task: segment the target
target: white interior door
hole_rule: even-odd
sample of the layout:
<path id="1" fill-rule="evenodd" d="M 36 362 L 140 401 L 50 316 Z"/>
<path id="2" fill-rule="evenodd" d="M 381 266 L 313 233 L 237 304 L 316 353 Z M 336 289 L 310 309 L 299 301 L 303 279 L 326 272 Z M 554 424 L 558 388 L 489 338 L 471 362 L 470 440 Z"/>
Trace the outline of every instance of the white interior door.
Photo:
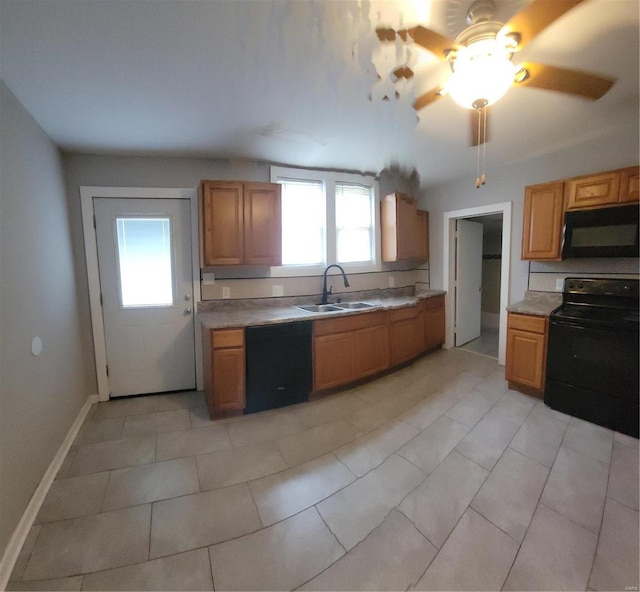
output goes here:
<path id="1" fill-rule="evenodd" d="M 455 345 L 459 346 L 479 337 L 481 330 L 481 299 L 482 275 L 483 224 L 460 219 L 457 223 L 456 274 L 456 322 Z"/>
<path id="2" fill-rule="evenodd" d="M 194 323 L 192 289 L 190 201 L 181 199 L 128 199 L 94 198 L 96 234 L 110 395 L 114 397 L 127 395 L 195 389 Z"/>

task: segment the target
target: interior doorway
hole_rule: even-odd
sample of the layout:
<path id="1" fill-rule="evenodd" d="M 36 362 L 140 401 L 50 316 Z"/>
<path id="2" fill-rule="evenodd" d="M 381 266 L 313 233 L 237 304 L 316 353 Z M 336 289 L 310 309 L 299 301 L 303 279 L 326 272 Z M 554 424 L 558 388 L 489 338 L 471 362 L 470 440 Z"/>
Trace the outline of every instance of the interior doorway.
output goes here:
<path id="1" fill-rule="evenodd" d="M 509 294 L 509 267 L 511 240 L 511 202 L 489 205 L 444 213 L 443 242 L 443 284 L 446 291 L 446 334 L 445 347 L 450 348 L 460 345 L 476 353 L 497 357 L 499 364 L 504 365 L 506 354 L 506 312 Z M 459 270 L 458 232 L 465 232 L 465 227 L 474 228 L 473 224 L 482 224 L 482 247 L 476 263 L 471 264 L 474 270 L 481 272 L 481 280 L 475 280 L 473 288 L 468 281 L 472 274 L 463 268 Z M 464 304 L 465 299 L 474 303 L 475 308 L 480 310 L 480 335 L 469 340 L 456 339 L 457 324 L 464 321 L 464 316 L 459 314 L 460 303 Z M 462 335 L 470 335 L 468 327 L 462 327 Z M 457 229 L 460 220 L 465 222 Z M 475 286 L 479 281 L 480 287 Z"/>
<path id="2" fill-rule="evenodd" d="M 468 241 L 461 240 L 468 231 L 469 224 L 481 227 L 481 237 L 478 252 L 474 254 L 477 267 L 476 273 L 479 290 L 475 291 L 470 290 L 467 297 L 474 298 L 477 315 L 475 322 L 477 327 L 473 339 L 459 340 L 460 334 L 464 335 L 465 326 L 461 326 L 460 318 L 458 314 L 456 337 L 456 346 L 469 351 L 497 359 L 499 348 L 501 263 L 502 251 L 502 231 L 503 219 L 502 213 L 498 213 L 458 220 L 458 240 L 457 247 L 459 260 L 461 247 Z M 458 290 L 457 299 L 459 304 L 462 296 Z"/>

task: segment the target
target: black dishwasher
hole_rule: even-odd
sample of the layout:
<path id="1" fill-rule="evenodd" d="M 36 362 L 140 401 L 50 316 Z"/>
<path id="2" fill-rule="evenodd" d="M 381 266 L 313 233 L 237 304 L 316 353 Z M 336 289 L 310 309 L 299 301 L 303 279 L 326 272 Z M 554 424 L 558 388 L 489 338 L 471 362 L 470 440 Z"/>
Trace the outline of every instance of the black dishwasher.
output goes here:
<path id="1" fill-rule="evenodd" d="M 301 402 L 307 401 L 312 388 L 312 321 L 299 321 L 279 324 L 247 327 L 245 331 L 246 359 L 246 402 L 245 413 L 251 413 Z"/>

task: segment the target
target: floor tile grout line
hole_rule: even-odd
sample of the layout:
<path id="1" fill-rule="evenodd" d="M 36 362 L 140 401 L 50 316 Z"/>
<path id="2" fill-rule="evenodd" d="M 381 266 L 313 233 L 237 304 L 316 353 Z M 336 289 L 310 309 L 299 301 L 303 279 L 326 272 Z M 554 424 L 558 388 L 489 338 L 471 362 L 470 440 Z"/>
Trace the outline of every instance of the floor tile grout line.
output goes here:
<path id="1" fill-rule="evenodd" d="M 613 469 L 613 459 L 615 439 L 615 432 L 614 432 L 609 461 L 609 469 L 607 472 L 607 482 L 605 490 L 605 497 L 603 501 L 602 510 L 598 530 L 596 544 L 593 557 L 591 563 L 591 568 L 587 580 L 587 588 L 589 585 L 593 572 L 595 561 L 600 543 L 600 538 L 604 521 L 604 515 L 606 508 L 609 490 L 609 485 L 611 478 L 611 473 Z"/>

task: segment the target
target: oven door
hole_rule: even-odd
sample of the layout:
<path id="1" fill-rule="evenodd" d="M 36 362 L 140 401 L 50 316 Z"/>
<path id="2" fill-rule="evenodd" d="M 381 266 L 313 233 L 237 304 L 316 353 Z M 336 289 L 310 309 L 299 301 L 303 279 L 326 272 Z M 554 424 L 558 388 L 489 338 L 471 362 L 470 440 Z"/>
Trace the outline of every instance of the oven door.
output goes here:
<path id="1" fill-rule="evenodd" d="M 638 331 L 637 326 L 622 328 L 597 327 L 556 320 L 552 317 L 549 328 L 545 399 L 545 403 L 553 408 L 604 426 L 637 436 L 638 429 L 639 366 Z"/>

